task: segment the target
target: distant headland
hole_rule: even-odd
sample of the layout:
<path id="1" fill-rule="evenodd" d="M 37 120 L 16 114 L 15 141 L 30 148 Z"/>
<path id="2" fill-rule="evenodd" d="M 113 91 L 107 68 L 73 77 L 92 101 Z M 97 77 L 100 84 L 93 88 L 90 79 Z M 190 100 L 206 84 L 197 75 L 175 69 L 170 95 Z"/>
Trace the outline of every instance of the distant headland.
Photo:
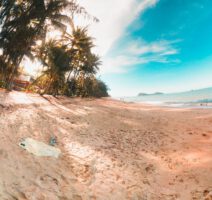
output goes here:
<path id="1" fill-rule="evenodd" d="M 146 96 L 159 95 L 163 95 L 165 93 L 160 92 L 156 92 L 154 93 L 149 93 L 151 94 L 147 93 L 139 93 L 138 96 Z"/>

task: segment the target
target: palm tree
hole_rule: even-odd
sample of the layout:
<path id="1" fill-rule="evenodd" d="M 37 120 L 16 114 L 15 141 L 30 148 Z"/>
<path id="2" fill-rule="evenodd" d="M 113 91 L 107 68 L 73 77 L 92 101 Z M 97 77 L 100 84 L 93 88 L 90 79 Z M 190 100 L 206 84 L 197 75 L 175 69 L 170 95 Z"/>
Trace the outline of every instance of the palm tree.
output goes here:
<path id="1" fill-rule="evenodd" d="M 0 25 L 1 29 L 0 34 L 0 47 L 2 50 L 2 55 L 6 63 L 8 63 L 13 66 L 11 73 L 8 77 L 8 87 L 10 87 L 10 84 L 18 67 L 24 56 L 33 57 L 32 47 L 36 45 L 36 40 L 44 39 L 49 28 L 50 27 L 54 27 L 58 28 L 64 33 L 66 29 L 66 23 L 68 22 L 73 24 L 72 18 L 74 14 L 87 14 L 85 10 L 81 7 L 73 0 L 30 0 L 26 1 L 20 0 L 0 0 Z M 62 14 L 65 10 L 69 10 L 71 14 L 70 16 Z"/>
<path id="2" fill-rule="evenodd" d="M 70 70 L 70 66 L 71 60 L 70 54 L 67 51 L 66 46 L 65 46 L 59 42 L 54 40 L 50 40 L 50 41 L 42 45 L 38 51 L 37 56 L 38 58 L 42 63 L 44 67 L 44 70 L 42 74 L 36 81 L 36 83 L 43 83 L 40 85 L 45 88 L 43 92 L 44 93 L 46 93 L 56 95 L 60 93 L 64 90 L 65 84 L 65 76 L 66 72 Z"/>
<path id="3" fill-rule="evenodd" d="M 101 64 L 99 56 L 96 55 L 92 53 L 92 49 L 95 45 L 93 43 L 93 38 L 89 36 L 87 32 L 87 28 L 81 28 L 77 27 L 77 29 L 73 29 L 71 34 L 66 33 L 63 39 L 64 43 L 68 46 L 69 50 L 72 55 L 73 59 L 72 60 L 72 67 L 73 71 L 70 71 L 70 73 L 67 80 L 70 78 L 70 74 L 73 72 L 74 73 L 74 77 L 77 77 L 80 73 L 89 74 L 94 74 L 98 71 L 98 66 Z"/>
<path id="4" fill-rule="evenodd" d="M 101 81 L 95 78 L 98 68 L 101 63 L 100 59 L 97 55 L 92 53 L 93 39 L 87 35 L 87 30 L 85 29 L 78 28 L 71 34 L 66 33 L 62 39 L 57 41 L 53 40 L 42 44 L 42 46 L 38 49 L 36 54 L 38 59 L 40 60 L 44 67 L 44 70 L 41 76 L 35 81 L 35 85 L 40 86 L 38 87 L 42 90 L 42 94 L 46 93 L 56 95 L 61 94 L 65 94 L 71 96 L 75 95 L 83 97 L 93 96 L 95 97 L 108 96 L 107 90 L 107 86 Z"/>
<path id="5" fill-rule="evenodd" d="M 72 58 L 72 60 L 68 76 L 67 77 L 67 84 L 69 89 L 68 93 L 70 94 L 74 94 L 75 89 L 73 88 L 76 88 L 76 84 L 78 84 L 80 88 L 86 88 L 82 85 L 90 84 L 89 83 L 86 78 L 95 74 L 97 73 L 98 67 L 101 63 L 99 56 L 98 56 L 93 53 L 92 54 L 92 49 L 94 46 L 93 42 L 93 38 L 88 35 L 88 33 L 87 28 L 82 28 L 78 27 L 73 29 L 71 34 L 67 33 L 64 36 L 62 40 L 67 46 L 69 50 L 68 50 Z"/>

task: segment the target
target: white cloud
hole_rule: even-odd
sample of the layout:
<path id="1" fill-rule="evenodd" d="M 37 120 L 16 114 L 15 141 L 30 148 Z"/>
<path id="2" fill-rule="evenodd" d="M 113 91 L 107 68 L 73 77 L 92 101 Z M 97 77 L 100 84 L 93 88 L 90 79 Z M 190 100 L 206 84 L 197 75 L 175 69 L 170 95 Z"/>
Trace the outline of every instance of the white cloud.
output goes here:
<path id="1" fill-rule="evenodd" d="M 141 59 L 136 57 L 126 56 L 116 56 L 118 57 L 113 57 L 105 58 L 103 61 L 103 67 L 102 65 L 100 74 L 113 73 L 125 73 L 132 69 L 132 66 L 136 64 L 146 63 L 146 61 L 145 59 Z"/>
<path id="2" fill-rule="evenodd" d="M 124 33 L 125 28 L 136 18 L 138 14 L 145 10 L 147 8 L 156 4 L 158 0 L 79 0 L 80 5 L 84 6 L 89 13 L 97 18 L 101 21 L 98 23 L 90 23 L 89 30 L 91 34 L 96 40 L 97 47 L 96 50 L 101 56 L 105 56 L 108 52 L 116 40 L 120 38 Z M 89 22 L 85 22 L 85 20 L 79 20 L 81 25 L 85 25 Z"/>
<path id="3" fill-rule="evenodd" d="M 181 40 L 172 41 L 162 40 L 160 41 L 153 42 L 151 43 L 147 43 L 143 41 L 136 41 L 126 46 L 125 50 L 121 51 L 119 56 L 117 56 L 104 58 L 103 63 L 103 67 L 102 65 L 101 72 L 102 74 L 109 73 L 127 73 L 128 71 L 133 69 L 132 66 L 140 64 L 144 64 L 152 62 L 164 63 L 175 62 L 179 62 L 179 60 L 173 59 L 169 56 L 174 55 L 179 53 L 178 49 L 174 47 L 174 44 L 180 41 Z"/>
<path id="4" fill-rule="evenodd" d="M 137 41 L 130 45 L 129 48 L 129 53 L 131 53 L 135 55 L 156 54 L 163 56 L 161 55 L 170 55 L 177 54 L 178 52 L 178 51 L 174 46 L 173 48 L 173 44 L 179 41 L 180 40 L 172 41 L 163 40 L 154 42 L 148 44 L 144 42 L 141 42 Z"/>
<path id="5" fill-rule="evenodd" d="M 173 47 L 177 41 L 169 41 L 163 40 L 150 43 L 146 43 L 145 41 L 136 41 L 125 47 L 125 50 L 121 52 L 116 56 L 107 56 L 111 48 L 118 39 L 123 36 L 127 27 L 135 20 L 137 16 L 145 10 L 152 6 L 156 5 L 159 0 L 96 0 L 79 0 L 78 2 L 92 15 L 98 18 L 100 21 L 99 23 L 89 22 L 89 30 L 90 34 L 96 39 L 95 44 L 96 42 L 97 46 L 95 50 L 101 57 L 102 55 L 103 64 L 100 68 L 100 74 L 109 73 L 125 73 L 132 69 L 132 66 L 138 64 L 144 64 L 150 62 L 175 62 L 178 60 L 169 60 L 169 56 L 179 53 L 177 49 Z M 88 24 L 84 19 L 78 18 L 77 23 L 84 26 Z"/>
<path id="6" fill-rule="evenodd" d="M 145 63 L 145 60 L 130 57 L 126 57 L 123 55 L 113 58 L 105 58 L 110 49 L 119 38 L 124 35 L 126 27 L 135 20 L 138 15 L 148 8 L 155 5 L 159 0 L 78 0 L 78 3 L 85 8 L 88 13 L 98 18 L 101 21 L 98 23 L 92 22 L 91 20 L 87 20 L 79 16 L 75 17 L 75 24 L 82 26 L 89 26 L 89 32 L 92 37 L 95 38 L 95 43 L 96 45 L 95 52 L 101 56 L 103 61 L 103 66 L 100 67 L 100 73 L 121 73 L 126 72 L 130 69 L 129 66 L 135 63 Z M 28 60 L 23 62 L 24 64 L 33 68 L 26 67 L 29 73 L 34 73 L 39 67 L 33 63 Z M 57 37 L 58 33 L 59 32 L 53 31 L 49 34 L 52 37 Z"/>

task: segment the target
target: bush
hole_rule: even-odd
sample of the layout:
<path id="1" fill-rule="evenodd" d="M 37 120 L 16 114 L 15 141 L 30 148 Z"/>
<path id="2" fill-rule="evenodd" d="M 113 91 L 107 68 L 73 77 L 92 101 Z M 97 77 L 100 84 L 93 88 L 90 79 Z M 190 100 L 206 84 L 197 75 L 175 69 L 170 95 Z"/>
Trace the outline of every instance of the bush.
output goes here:
<path id="1" fill-rule="evenodd" d="M 95 97 L 106 97 L 110 96 L 108 94 L 108 88 L 106 84 L 102 81 L 97 79 L 95 79 L 93 87 L 92 95 Z"/>
<path id="2" fill-rule="evenodd" d="M 81 76 L 76 79 L 72 78 L 67 84 L 66 90 L 65 94 L 68 96 L 72 96 L 89 97 L 95 97 L 99 98 L 103 97 L 107 97 L 109 96 L 107 90 L 108 92 L 108 88 L 107 86 L 104 82 L 100 80 L 95 78 L 94 76 L 92 77 L 85 77 Z"/>
<path id="3" fill-rule="evenodd" d="M 0 80 L 0 88 L 5 88 L 6 84 L 3 80 Z"/>

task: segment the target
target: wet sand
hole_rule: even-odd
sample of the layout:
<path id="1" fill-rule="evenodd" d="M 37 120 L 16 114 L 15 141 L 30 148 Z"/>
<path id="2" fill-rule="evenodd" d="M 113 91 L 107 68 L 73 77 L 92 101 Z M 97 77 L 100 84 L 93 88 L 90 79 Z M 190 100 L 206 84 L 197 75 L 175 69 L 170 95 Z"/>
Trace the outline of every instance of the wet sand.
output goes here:
<path id="1" fill-rule="evenodd" d="M 97 100 L 87 99 L 74 99 L 62 97 L 56 98 L 48 96 L 43 98 L 38 95 L 14 92 L 6 94 L 1 90 L 0 95 L 0 200 L 7 200 L 117 200 L 205 200 L 212 199 L 212 109 L 169 108 L 122 102 L 110 99 L 101 99 Z M 62 152 L 60 158 L 37 157 L 17 146 L 21 139 L 29 137 L 48 144 L 51 136 L 57 136 L 57 146 Z"/>

